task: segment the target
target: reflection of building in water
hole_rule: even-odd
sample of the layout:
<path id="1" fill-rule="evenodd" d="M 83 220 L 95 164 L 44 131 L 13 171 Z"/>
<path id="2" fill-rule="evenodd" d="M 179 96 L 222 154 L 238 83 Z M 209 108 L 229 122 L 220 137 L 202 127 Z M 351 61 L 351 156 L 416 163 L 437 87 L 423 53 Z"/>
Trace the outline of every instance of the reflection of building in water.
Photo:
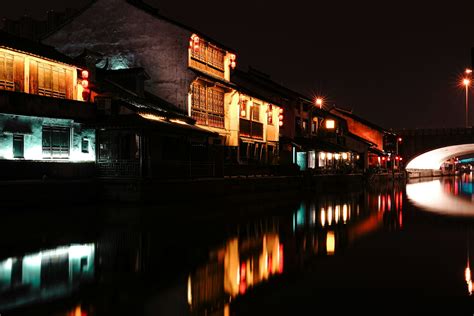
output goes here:
<path id="1" fill-rule="evenodd" d="M 0 262 L 0 310 L 8 309 L 39 301 L 68 295 L 82 283 L 93 280 L 94 274 L 94 259 L 95 249 L 94 244 L 76 245 L 64 246 L 53 249 L 38 252 L 17 257 L 9 258 Z"/>
<path id="2" fill-rule="evenodd" d="M 439 181 L 441 181 L 442 188 L 444 192 L 453 195 L 462 197 L 468 200 L 471 200 L 474 192 L 474 185 L 472 181 L 472 173 L 468 174 L 461 174 L 460 176 L 453 178 L 454 177 L 443 178 Z"/>
<path id="3" fill-rule="evenodd" d="M 218 249 L 212 259 L 206 264 L 200 267 L 188 277 L 188 303 L 192 311 L 198 312 L 200 311 L 223 310 L 225 314 L 229 309 L 228 303 L 235 297 L 246 293 L 248 289 L 268 279 L 273 275 L 279 274 L 283 272 L 283 246 L 280 242 L 278 234 L 274 233 L 269 233 L 259 237 L 243 239 L 234 238 L 227 241 L 224 247 Z"/>
<path id="4" fill-rule="evenodd" d="M 293 215 L 293 230 L 298 251 L 309 256 L 316 255 L 334 255 L 339 249 L 344 248 L 358 238 L 371 233 L 384 226 L 389 229 L 400 229 L 403 224 L 403 194 L 399 189 L 394 189 L 390 192 L 375 195 L 370 193 L 336 198 L 321 198 L 316 201 L 302 202 L 297 210 Z"/>

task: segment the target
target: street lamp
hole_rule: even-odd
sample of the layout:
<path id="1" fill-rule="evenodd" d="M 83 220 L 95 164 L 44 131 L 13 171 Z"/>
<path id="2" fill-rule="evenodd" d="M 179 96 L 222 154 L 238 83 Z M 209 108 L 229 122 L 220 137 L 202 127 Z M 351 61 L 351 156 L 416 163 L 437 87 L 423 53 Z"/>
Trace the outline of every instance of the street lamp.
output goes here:
<path id="1" fill-rule="evenodd" d="M 468 128 L 468 90 L 471 80 L 467 78 L 464 78 L 463 80 L 463 84 L 465 87 L 465 109 L 466 113 L 465 122 L 465 127 Z M 466 72 L 467 74 L 467 69 Z"/>
<path id="2" fill-rule="evenodd" d="M 323 103 L 323 99 L 318 97 L 317 99 L 316 97 L 316 104 L 321 110 Z"/>

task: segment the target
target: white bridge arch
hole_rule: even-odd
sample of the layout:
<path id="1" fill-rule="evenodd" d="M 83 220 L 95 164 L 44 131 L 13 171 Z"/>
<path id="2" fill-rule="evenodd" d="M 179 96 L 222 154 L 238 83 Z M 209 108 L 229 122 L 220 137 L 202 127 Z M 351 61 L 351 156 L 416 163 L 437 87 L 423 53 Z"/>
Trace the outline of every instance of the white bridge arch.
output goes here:
<path id="1" fill-rule="evenodd" d="M 431 170 L 438 170 L 445 161 L 453 157 L 465 155 L 469 154 L 474 153 L 474 142 L 469 144 L 465 144 L 449 146 L 436 149 L 429 151 L 417 156 L 411 160 L 409 162 L 406 166 L 406 170 L 418 170 L 422 169 Z"/>

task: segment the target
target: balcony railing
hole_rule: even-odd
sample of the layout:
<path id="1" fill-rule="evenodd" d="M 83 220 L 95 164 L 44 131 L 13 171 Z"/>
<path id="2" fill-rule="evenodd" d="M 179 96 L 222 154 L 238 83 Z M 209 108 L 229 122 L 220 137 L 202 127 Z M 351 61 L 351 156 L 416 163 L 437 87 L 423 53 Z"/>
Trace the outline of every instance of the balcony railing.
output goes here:
<path id="1" fill-rule="evenodd" d="M 263 124 L 258 122 L 248 120 L 240 118 L 240 122 L 239 135 L 241 136 L 258 139 L 263 139 Z"/>

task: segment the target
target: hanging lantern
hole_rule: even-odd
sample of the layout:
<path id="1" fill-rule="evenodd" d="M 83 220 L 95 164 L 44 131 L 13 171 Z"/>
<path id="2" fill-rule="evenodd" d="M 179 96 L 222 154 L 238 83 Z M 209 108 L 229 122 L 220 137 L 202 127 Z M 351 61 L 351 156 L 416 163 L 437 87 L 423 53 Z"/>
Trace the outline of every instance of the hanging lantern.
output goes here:
<path id="1" fill-rule="evenodd" d="M 199 51 L 200 47 L 200 37 L 194 34 L 191 36 L 190 43 L 190 49 L 192 49 L 196 54 Z"/>
<path id="2" fill-rule="evenodd" d="M 280 108 L 279 111 L 279 117 L 278 115 L 279 122 L 279 126 L 281 127 L 285 124 L 283 123 L 284 117 L 283 112 L 283 108 Z"/>
<path id="3" fill-rule="evenodd" d="M 236 55 L 234 54 L 230 54 L 230 67 L 233 69 L 235 69 L 236 65 Z"/>

